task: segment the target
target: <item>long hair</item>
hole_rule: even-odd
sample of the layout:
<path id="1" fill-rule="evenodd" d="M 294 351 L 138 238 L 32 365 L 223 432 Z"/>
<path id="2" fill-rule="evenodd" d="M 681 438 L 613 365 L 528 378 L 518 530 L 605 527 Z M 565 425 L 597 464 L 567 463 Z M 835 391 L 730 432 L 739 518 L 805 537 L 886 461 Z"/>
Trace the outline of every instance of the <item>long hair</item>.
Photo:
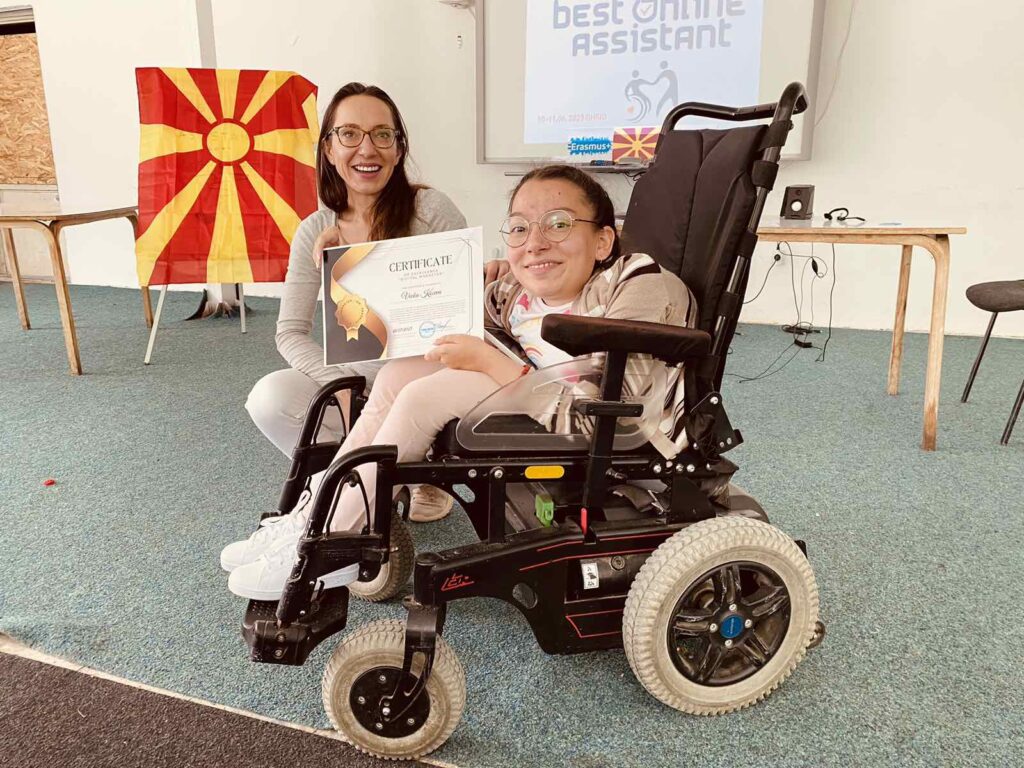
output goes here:
<path id="1" fill-rule="evenodd" d="M 349 96 L 362 95 L 374 97 L 385 103 L 390 109 L 396 133 L 396 142 L 400 155 L 389 180 L 374 204 L 371 215 L 370 240 L 380 240 L 408 236 L 416 208 L 415 204 L 416 192 L 424 186 L 410 184 L 405 169 L 405 162 L 409 154 L 409 140 L 406 128 L 396 104 L 387 93 L 378 87 L 357 82 L 350 82 L 337 91 L 326 109 L 321 125 L 317 149 L 316 163 L 318 194 L 325 205 L 339 215 L 348 208 L 348 195 L 347 186 L 327 157 L 326 150 L 338 105 Z"/>
<path id="2" fill-rule="evenodd" d="M 621 256 L 621 245 L 615 219 L 614 206 L 606 190 L 588 174 L 577 168 L 563 164 L 553 164 L 535 168 L 523 176 L 512 191 L 509 200 L 509 211 L 518 192 L 525 183 L 532 180 L 564 180 L 576 186 L 594 210 L 593 218 L 599 227 L 611 227 L 614 239 L 609 256 L 597 265 L 595 269 L 604 269 L 613 264 Z"/>

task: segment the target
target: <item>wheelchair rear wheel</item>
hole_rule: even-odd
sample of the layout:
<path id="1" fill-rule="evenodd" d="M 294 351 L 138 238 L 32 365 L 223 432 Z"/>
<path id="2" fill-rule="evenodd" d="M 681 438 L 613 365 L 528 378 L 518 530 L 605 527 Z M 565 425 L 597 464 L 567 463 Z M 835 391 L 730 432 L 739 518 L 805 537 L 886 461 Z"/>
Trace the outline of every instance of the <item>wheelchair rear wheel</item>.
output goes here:
<path id="1" fill-rule="evenodd" d="M 331 656 L 324 675 L 322 689 L 324 707 L 331 721 L 346 741 L 362 751 L 388 759 L 415 759 L 440 747 L 451 735 L 461 718 L 466 698 L 465 672 L 455 653 L 442 637 L 437 637 L 434 662 L 424 689 L 405 712 L 392 714 L 385 699 L 394 691 L 402 674 L 405 643 L 405 622 L 398 620 L 381 620 L 367 624 L 344 639 Z M 413 674 L 421 674 L 422 656 L 417 654 L 413 662 Z"/>
<path id="2" fill-rule="evenodd" d="M 773 526 L 757 520 L 724 517 L 702 521 L 681 530 L 657 548 L 638 573 L 628 596 L 623 617 L 623 639 L 628 662 L 644 688 L 664 703 L 685 712 L 703 715 L 721 714 L 744 708 L 767 696 L 794 670 L 814 638 L 818 615 L 818 590 L 809 562 L 794 541 Z"/>
<path id="3" fill-rule="evenodd" d="M 349 585 L 349 590 L 352 595 L 365 601 L 376 602 L 387 600 L 395 596 L 405 588 L 412 574 L 415 558 L 415 546 L 407 525 L 403 519 L 403 513 L 408 509 L 410 496 L 408 488 L 403 488 L 396 498 L 392 508 L 390 553 L 388 562 L 380 566 L 379 571 L 364 580 L 362 574 L 359 580 Z"/>

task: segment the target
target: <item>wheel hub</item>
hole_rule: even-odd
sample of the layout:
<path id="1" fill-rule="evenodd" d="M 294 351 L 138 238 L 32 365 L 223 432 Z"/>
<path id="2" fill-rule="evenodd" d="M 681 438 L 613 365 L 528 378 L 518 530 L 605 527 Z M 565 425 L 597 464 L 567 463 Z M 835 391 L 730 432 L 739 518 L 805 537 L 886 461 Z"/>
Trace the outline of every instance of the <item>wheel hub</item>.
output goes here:
<path id="1" fill-rule="evenodd" d="M 732 640 L 740 636 L 744 629 L 744 619 L 739 613 L 731 613 L 723 617 L 719 623 L 720 628 L 719 633 L 725 639 Z"/>
<path id="2" fill-rule="evenodd" d="M 789 594 L 780 576 L 762 564 L 750 562 L 732 562 L 718 567 L 697 578 L 676 602 L 668 628 L 667 640 L 671 661 L 688 680 L 707 686 L 731 685 L 753 675 L 774 657 L 787 633 L 789 620 Z"/>
<path id="3" fill-rule="evenodd" d="M 423 726 L 430 714 L 430 697 L 424 689 L 405 711 L 401 711 L 403 700 L 394 696 L 396 690 L 409 691 L 416 685 L 417 677 L 396 667 L 376 667 L 360 675 L 353 683 L 350 691 L 349 702 L 351 709 L 359 723 L 371 733 L 392 738 L 402 738 L 413 734 Z"/>

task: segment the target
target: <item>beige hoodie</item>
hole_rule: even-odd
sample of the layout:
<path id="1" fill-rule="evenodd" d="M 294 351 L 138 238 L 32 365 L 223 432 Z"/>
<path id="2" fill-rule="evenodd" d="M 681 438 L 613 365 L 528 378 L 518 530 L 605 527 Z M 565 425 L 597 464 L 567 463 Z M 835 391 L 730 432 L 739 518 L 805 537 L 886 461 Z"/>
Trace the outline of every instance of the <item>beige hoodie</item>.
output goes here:
<path id="1" fill-rule="evenodd" d="M 696 323 L 698 312 L 696 300 L 685 284 L 675 275 L 663 269 L 648 254 L 634 253 L 621 256 L 611 266 L 594 273 L 572 304 L 570 314 L 611 319 L 643 321 L 690 327 Z M 487 287 L 485 294 L 486 322 L 511 334 L 510 313 L 524 289 L 511 272 Z M 647 355 L 631 354 L 627 361 L 623 387 L 623 396 L 642 400 L 651 395 L 654 382 L 661 380 L 665 364 Z M 674 368 L 664 372 L 668 383 L 660 427 L 661 435 L 670 432 L 673 424 L 683 414 L 682 368 Z M 575 392 L 558 406 L 556 421 L 545 426 L 557 432 L 587 430 L 587 426 L 571 409 L 573 397 L 596 396 L 596 392 Z M 652 433 L 652 442 L 664 453 L 676 453 Z"/>

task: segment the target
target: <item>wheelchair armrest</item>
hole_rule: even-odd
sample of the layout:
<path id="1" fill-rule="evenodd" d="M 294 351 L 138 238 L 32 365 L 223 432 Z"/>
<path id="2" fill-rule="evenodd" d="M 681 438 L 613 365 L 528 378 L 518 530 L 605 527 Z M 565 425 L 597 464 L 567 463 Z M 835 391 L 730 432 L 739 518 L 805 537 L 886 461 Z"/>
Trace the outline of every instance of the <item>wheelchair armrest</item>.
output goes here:
<path id="1" fill-rule="evenodd" d="M 541 337 L 570 354 L 576 356 L 600 352 L 621 351 L 629 353 L 648 354 L 669 364 L 675 365 L 692 358 L 706 355 L 710 351 L 711 339 L 708 333 L 695 329 L 658 323 L 597 318 L 574 315 L 547 315 L 542 322 Z"/>

